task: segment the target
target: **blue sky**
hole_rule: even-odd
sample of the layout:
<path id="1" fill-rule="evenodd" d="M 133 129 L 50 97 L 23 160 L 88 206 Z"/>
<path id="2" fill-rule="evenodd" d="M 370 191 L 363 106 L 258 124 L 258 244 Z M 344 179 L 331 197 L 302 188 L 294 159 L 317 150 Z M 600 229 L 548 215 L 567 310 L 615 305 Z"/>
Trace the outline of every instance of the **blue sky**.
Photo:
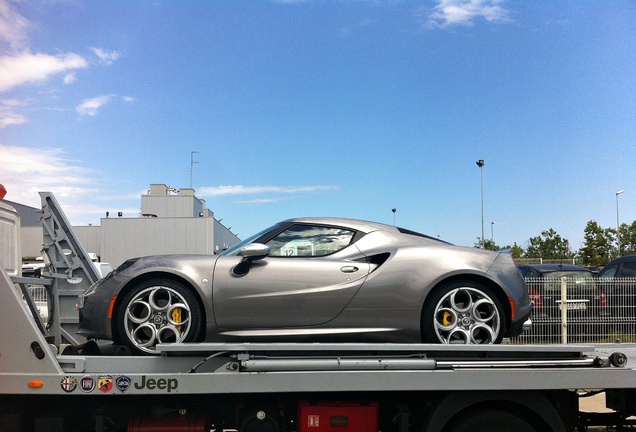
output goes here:
<path id="1" fill-rule="evenodd" d="M 98 224 L 107 211 L 138 217 L 141 197 L 153 182 L 178 188 L 189 188 L 192 166 L 192 186 L 220 220 L 243 238 L 279 220 L 297 216 L 341 216 L 393 223 L 463 245 L 473 245 L 481 234 L 481 199 L 479 159 L 483 159 L 485 236 L 500 245 L 516 243 L 525 248 L 528 239 L 552 227 L 577 250 L 581 245 L 586 222 L 595 219 L 603 228 L 616 226 L 616 190 L 626 190 L 619 198 L 621 223 L 636 220 L 636 1 L 524 1 L 520 0 L 326 1 L 32 1 L 0 1 L 0 182 L 9 190 L 6 199 L 39 207 L 38 191 L 53 191 L 74 224 Z"/>

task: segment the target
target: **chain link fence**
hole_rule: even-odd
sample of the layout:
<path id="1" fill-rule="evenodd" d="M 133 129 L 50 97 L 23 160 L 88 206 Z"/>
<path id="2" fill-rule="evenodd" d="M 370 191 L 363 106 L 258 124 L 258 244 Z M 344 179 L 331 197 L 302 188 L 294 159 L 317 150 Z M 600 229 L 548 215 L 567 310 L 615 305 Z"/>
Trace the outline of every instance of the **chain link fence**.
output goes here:
<path id="1" fill-rule="evenodd" d="M 587 278 L 525 278 L 533 305 L 533 310 L 531 315 L 532 327 L 521 335 L 512 339 L 511 343 L 519 344 L 570 343 L 599 343 L 636 342 L 636 278 L 621 278 L 603 279 L 591 277 Z"/>

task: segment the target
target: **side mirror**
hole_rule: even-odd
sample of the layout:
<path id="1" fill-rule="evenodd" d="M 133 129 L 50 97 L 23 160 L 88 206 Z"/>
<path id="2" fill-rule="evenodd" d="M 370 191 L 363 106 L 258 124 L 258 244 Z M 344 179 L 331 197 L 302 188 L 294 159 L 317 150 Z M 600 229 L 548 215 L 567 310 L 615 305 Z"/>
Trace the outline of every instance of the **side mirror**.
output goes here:
<path id="1" fill-rule="evenodd" d="M 243 257 L 240 263 L 235 266 L 232 270 L 232 273 L 237 276 L 242 276 L 248 273 L 253 261 L 260 260 L 266 257 L 270 254 L 270 249 L 267 245 L 258 243 L 250 243 L 240 249 L 238 255 Z"/>
<path id="2" fill-rule="evenodd" d="M 251 261 L 258 260 L 262 259 L 266 257 L 270 254 L 270 249 L 267 245 L 259 243 L 250 243 L 240 249 L 238 255 L 243 257 L 244 259 L 248 259 Z"/>

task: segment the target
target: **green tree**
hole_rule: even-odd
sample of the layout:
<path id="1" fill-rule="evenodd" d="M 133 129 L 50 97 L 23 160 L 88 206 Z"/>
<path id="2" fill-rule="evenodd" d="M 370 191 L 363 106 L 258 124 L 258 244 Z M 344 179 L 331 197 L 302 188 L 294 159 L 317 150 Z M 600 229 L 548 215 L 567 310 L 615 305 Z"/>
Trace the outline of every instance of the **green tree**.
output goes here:
<path id="1" fill-rule="evenodd" d="M 515 259 L 522 257 L 524 253 L 524 249 L 521 247 L 515 242 L 511 248 L 512 257 Z"/>
<path id="2" fill-rule="evenodd" d="M 486 239 L 484 242 L 484 249 L 493 251 L 497 251 L 505 249 L 509 249 L 512 247 L 508 245 L 506 246 L 501 246 L 497 245 L 494 241 L 490 239 Z M 478 238 L 474 245 L 475 248 L 479 248 L 481 247 L 481 243 L 479 238 Z"/>
<path id="3" fill-rule="evenodd" d="M 597 266 L 606 265 L 612 259 L 615 249 L 614 245 L 616 240 L 615 230 L 608 228 L 604 229 L 595 220 L 590 220 L 587 224 L 584 231 L 584 241 L 583 245 L 577 254 L 584 265 Z"/>
<path id="4" fill-rule="evenodd" d="M 621 255 L 636 254 L 636 221 L 634 221 L 629 225 L 624 223 L 620 225 L 619 229 L 621 246 L 620 249 Z"/>
<path id="5" fill-rule="evenodd" d="M 541 235 L 529 239 L 529 244 L 524 255 L 524 257 L 550 259 L 557 259 L 572 258 L 574 255 L 570 248 L 568 240 L 561 237 L 552 227 L 551 229 L 542 231 Z"/>
<path id="6" fill-rule="evenodd" d="M 494 251 L 495 251 L 502 249 L 498 246 L 496 244 L 493 240 L 487 239 L 484 242 L 484 249 Z"/>

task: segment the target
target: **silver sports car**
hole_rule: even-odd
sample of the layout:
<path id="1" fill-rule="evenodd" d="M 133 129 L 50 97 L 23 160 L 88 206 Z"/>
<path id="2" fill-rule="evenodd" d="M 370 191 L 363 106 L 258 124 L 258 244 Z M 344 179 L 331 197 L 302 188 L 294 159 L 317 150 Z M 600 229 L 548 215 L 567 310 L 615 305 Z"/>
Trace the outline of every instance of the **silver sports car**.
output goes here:
<path id="1" fill-rule="evenodd" d="M 164 255 L 129 259 L 79 297 L 80 333 L 88 338 L 107 339 L 128 346 L 134 354 L 153 354 L 157 343 L 204 341 L 352 341 L 459 343 L 499 343 L 503 338 L 519 334 L 531 308 L 526 286 L 509 254 L 455 246 L 435 238 L 392 226 L 364 221 L 333 218 L 298 218 L 281 222 L 247 239 L 218 255 Z"/>

